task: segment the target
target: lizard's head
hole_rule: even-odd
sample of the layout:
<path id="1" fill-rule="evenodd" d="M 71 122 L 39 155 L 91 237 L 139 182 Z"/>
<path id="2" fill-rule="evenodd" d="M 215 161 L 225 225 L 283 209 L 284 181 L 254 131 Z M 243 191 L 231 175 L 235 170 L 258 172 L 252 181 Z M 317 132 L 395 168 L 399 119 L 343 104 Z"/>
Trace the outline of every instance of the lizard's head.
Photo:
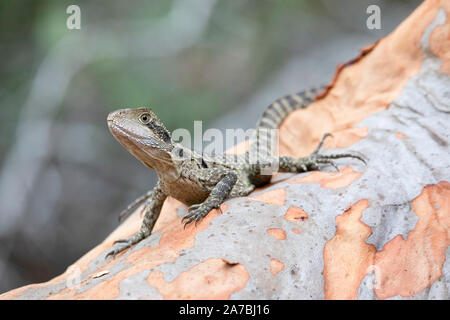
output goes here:
<path id="1" fill-rule="evenodd" d="M 157 117 L 149 108 L 142 107 L 135 109 L 122 109 L 110 113 L 107 118 L 108 127 L 113 136 L 128 150 L 136 157 L 147 165 L 151 166 L 152 159 L 157 160 L 165 159 L 167 154 L 169 154 L 173 147 L 169 131 L 165 127 L 161 121 Z"/>

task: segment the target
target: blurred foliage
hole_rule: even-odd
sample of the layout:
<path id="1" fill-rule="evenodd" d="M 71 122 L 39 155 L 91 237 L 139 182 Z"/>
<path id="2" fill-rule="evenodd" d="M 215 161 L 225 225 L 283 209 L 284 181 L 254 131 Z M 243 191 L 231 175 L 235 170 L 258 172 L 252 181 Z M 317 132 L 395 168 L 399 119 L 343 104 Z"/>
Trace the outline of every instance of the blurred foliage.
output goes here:
<path id="1" fill-rule="evenodd" d="M 103 117 L 111 110 L 124 107 L 151 106 L 165 122 L 169 129 L 181 127 L 192 129 L 193 120 L 202 119 L 207 123 L 228 109 L 235 107 L 241 99 L 294 52 L 298 45 L 290 42 L 293 33 L 303 25 L 301 17 L 304 12 L 320 12 L 322 6 L 316 1 L 294 1 L 243 0 L 239 1 L 220 1 L 216 7 L 203 37 L 198 43 L 175 56 L 146 59 L 105 59 L 91 64 L 77 76 L 72 87 L 77 88 L 77 81 L 88 82 L 89 86 L 79 84 L 87 95 L 96 97 L 97 107 L 105 108 Z M 0 69 L 0 99 L 1 105 L 0 150 L 5 151 L 10 146 L 20 108 L 29 88 L 29 82 L 43 58 L 61 38 L 76 31 L 65 29 L 65 8 L 74 1 L 18 1 L 8 0 L 0 2 L 0 58 L 6 62 Z M 170 10 L 172 2 L 167 0 L 151 1 L 136 1 L 131 5 L 125 1 L 107 1 L 76 1 L 82 9 L 82 27 L 86 28 L 106 20 L 113 21 L 129 20 L 134 21 L 158 19 Z M 76 102 L 66 99 L 64 108 L 74 108 Z"/>

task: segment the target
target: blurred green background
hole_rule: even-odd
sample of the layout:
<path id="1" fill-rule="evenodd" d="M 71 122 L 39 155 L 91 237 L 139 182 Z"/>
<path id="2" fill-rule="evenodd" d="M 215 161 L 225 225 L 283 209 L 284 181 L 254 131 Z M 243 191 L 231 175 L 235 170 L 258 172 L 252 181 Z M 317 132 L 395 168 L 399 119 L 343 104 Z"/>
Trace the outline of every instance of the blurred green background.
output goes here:
<path id="1" fill-rule="evenodd" d="M 150 106 L 170 130 L 185 128 L 192 130 L 194 120 L 203 120 L 203 128 L 251 128 L 266 106 L 280 96 L 315 85 L 331 82 L 337 63 L 347 61 L 358 54 L 358 49 L 388 34 L 419 5 L 421 1 L 309 0 L 226 0 L 76 1 L 56 0 L 52 1 L 2 0 L 0 6 L 0 175 L 0 292 L 30 283 L 46 281 L 64 271 L 68 266 L 101 241 L 118 225 L 117 216 L 126 205 L 154 185 L 156 174 L 142 165 L 113 139 L 106 126 L 106 116 L 112 110 L 127 107 Z M 81 9 L 81 30 L 69 30 L 66 26 L 66 7 L 76 3 Z M 368 30 L 366 9 L 371 4 L 380 5 L 382 29 Z"/>

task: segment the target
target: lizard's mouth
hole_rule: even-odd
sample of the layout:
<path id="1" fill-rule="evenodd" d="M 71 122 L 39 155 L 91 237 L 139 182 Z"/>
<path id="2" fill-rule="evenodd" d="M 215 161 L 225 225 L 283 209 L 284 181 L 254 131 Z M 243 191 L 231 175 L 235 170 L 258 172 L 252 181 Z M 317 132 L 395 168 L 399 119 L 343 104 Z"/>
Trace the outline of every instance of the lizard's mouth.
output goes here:
<path id="1" fill-rule="evenodd" d="M 116 140 L 128 150 L 134 150 L 133 154 L 140 150 L 140 154 L 142 152 L 153 158 L 161 158 L 162 156 L 161 152 L 167 153 L 171 151 L 171 146 L 166 143 L 153 134 L 148 128 L 143 126 L 135 120 L 132 115 L 128 114 L 133 112 L 133 109 L 118 110 L 110 113 L 107 118 L 107 123 L 109 130 Z"/>
<path id="2" fill-rule="evenodd" d="M 140 134 L 135 130 L 130 130 L 122 126 L 117 125 L 114 121 L 108 121 L 108 126 L 110 131 L 115 138 L 121 143 L 125 141 L 133 142 L 135 144 L 143 146 L 156 147 L 160 145 L 159 141 L 155 138 L 150 135 L 146 135 Z"/>
<path id="3" fill-rule="evenodd" d="M 110 113 L 107 118 L 107 124 L 109 129 L 111 133 L 119 142 L 126 141 L 134 142 L 138 144 L 142 144 L 147 145 L 146 140 L 151 144 L 156 142 L 152 135 L 147 132 L 139 124 L 132 120 L 130 113 L 134 111 L 131 109 L 120 109 L 122 110 L 117 110 Z"/>
<path id="4" fill-rule="evenodd" d="M 119 126 L 113 121 L 108 121 L 109 130 L 119 143 L 138 159 L 150 168 L 155 168 L 154 163 L 167 163 L 170 157 L 169 148 L 161 144 L 159 140 L 150 136 L 139 136 L 133 131 Z"/>

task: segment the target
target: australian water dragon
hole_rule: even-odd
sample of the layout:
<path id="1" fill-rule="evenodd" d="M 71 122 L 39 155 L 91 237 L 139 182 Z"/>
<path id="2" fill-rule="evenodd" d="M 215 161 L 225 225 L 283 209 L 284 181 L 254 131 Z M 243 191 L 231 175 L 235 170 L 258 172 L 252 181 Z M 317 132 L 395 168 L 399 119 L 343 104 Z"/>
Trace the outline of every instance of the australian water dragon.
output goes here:
<path id="1" fill-rule="evenodd" d="M 349 157 L 365 161 L 361 156 L 349 153 L 326 155 L 319 154 L 323 141 L 330 134 L 325 134 L 314 151 L 308 157 L 296 158 L 285 156 L 273 156 L 266 152 L 271 143 L 271 130 L 276 129 L 292 111 L 306 107 L 315 100 L 320 88 L 301 92 L 278 99 L 267 107 L 257 125 L 256 133 L 246 153 L 239 156 L 230 155 L 210 156 L 197 153 L 173 141 L 169 132 L 150 108 L 122 109 L 109 113 L 107 120 L 109 129 L 115 138 L 131 153 L 148 167 L 157 170 L 159 179 L 155 187 L 132 203 L 121 214 L 120 218 L 139 205 L 144 204 L 145 215 L 140 230 L 129 238 L 115 241 L 116 245 L 106 256 L 114 256 L 142 240 L 150 235 L 166 198 L 170 196 L 189 206 L 188 214 L 183 218 L 186 225 L 194 221 L 197 222 L 205 216 L 214 208 L 218 208 L 225 200 L 236 197 L 246 196 L 258 187 L 270 182 L 271 176 L 265 169 L 272 166 L 275 159 L 277 171 L 298 173 L 319 169 L 319 165 L 328 164 L 338 169 L 333 159 Z M 258 153 L 258 157 L 252 156 Z"/>

